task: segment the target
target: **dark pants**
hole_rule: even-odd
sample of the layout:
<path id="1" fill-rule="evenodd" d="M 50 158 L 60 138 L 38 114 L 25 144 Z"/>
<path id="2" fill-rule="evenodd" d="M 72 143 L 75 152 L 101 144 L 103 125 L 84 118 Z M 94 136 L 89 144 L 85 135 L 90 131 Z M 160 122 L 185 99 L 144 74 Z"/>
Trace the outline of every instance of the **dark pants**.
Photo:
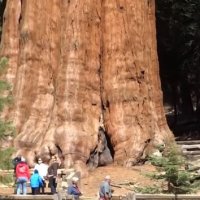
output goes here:
<path id="1" fill-rule="evenodd" d="M 44 194 L 45 192 L 45 190 L 46 184 L 44 180 L 42 180 L 43 184 L 43 186 L 40 186 L 39 191 L 40 193 Z"/>
<path id="2" fill-rule="evenodd" d="M 50 177 L 49 180 L 49 186 L 51 190 L 51 193 L 54 194 L 56 193 L 56 186 L 57 188 L 56 178 L 52 177 Z"/>
<path id="3" fill-rule="evenodd" d="M 31 188 L 32 190 L 32 195 L 36 195 L 39 194 L 39 188 L 38 187 L 36 188 Z"/>

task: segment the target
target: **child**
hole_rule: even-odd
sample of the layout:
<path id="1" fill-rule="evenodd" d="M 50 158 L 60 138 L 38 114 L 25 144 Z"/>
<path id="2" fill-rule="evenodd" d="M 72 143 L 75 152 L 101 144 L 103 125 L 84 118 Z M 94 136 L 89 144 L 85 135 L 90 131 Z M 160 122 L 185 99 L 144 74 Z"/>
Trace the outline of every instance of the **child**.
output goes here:
<path id="1" fill-rule="evenodd" d="M 30 181 L 30 185 L 32 190 L 32 194 L 34 195 L 39 194 L 39 190 L 40 186 L 43 186 L 42 178 L 40 176 L 37 169 L 35 169 L 34 172 L 35 173 L 31 176 Z"/>

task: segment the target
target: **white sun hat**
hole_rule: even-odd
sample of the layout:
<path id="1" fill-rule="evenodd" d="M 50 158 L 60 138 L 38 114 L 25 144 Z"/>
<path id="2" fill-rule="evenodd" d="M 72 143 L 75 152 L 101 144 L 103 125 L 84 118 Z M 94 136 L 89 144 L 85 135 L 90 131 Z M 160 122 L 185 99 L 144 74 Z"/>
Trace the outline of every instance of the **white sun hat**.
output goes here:
<path id="1" fill-rule="evenodd" d="M 105 176 L 106 181 L 107 180 L 110 180 L 111 179 L 110 175 L 109 175 Z"/>
<path id="2" fill-rule="evenodd" d="M 26 160 L 22 155 L 21 160 L 23 162 L 27 161 Z"/>
<path id="3" fill-rule="evenodd" d="M 79 180 L 79 178 L 77 177 L 73 177 L 72 180 L 74 182 L 78 182 Z"/>

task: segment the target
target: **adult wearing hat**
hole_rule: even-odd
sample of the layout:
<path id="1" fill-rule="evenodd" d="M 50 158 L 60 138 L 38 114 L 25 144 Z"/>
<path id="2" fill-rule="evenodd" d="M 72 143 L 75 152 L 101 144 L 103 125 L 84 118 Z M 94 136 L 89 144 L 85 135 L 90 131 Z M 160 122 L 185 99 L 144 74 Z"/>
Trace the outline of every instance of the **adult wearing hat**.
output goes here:
<path id="1" fill-rule="evenodd" d="M 79 200 L 79 198 L 82 194 L 80 191 L 79 187 L 78 189 L 78 184 L 79 178 L 77 177 L 73 177 L 72 179 L 72 183 L 68 188 L 68 194 L 73 196 L 73 199 L 75 200 Z"/>
<path id="2" fill-rule="evenodd" d="M 24 157 L 21 157 L 21 161 L 17 164 L 16 168 L 16 172 L 17 186 L 17 195 L 20 195 L 22 192 L 25 196 L 27 192 L 26 184 L 30 178 L 30 173 L 28 163 L 27 165 L 26 161 Z"/>
<path id="3" fill-rule="evenodd" d="M 99 191 L 99 195 L 100 199 L 98 200 L 110 200 L 112 198 L 111 187 L 110 185 L 111 181 L 111 177 L 108 175 L 107 175 L 102 183 L 101 183 Z"/>

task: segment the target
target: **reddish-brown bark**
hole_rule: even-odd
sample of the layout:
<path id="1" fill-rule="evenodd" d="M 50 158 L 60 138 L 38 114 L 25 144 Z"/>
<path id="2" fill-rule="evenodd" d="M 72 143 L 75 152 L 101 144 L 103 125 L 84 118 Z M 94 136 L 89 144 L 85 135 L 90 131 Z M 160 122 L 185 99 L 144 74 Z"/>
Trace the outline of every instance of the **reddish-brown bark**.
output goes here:
<path id="1" fill-rule="evenodd" d="M 66 168 L 73 166 L 84 171 L 86 163 L 91 153 L 98 144 L 97 132 L 103 115 L 103 123 L 110 138 L 114 151 L 114 161 L 128 165 L 135 164 L 142 155 L 149 143 L 154 144 L 162 143 L 172 137 L 166 123 L 162 102 L 162 94 L 160 86 L 156 46 L 155 18 L 154 1 L 140 0 L 79 0 L 71 1 L 53 0 L 33 1 L 7 0 L 1 47 L 1 54 L 9 57 L 10 65 L 6 77 L 13 86 L 13 92 L 15 100 L 15 104 L 11 110 L 9 117 L 12 118 L 17 128 L 17 136 L 14 141 L 18 154 L 23 154 L 32 165 L 36 156 L 40 155 L 48 160 L 52 154 L 59 154 Z"/>

